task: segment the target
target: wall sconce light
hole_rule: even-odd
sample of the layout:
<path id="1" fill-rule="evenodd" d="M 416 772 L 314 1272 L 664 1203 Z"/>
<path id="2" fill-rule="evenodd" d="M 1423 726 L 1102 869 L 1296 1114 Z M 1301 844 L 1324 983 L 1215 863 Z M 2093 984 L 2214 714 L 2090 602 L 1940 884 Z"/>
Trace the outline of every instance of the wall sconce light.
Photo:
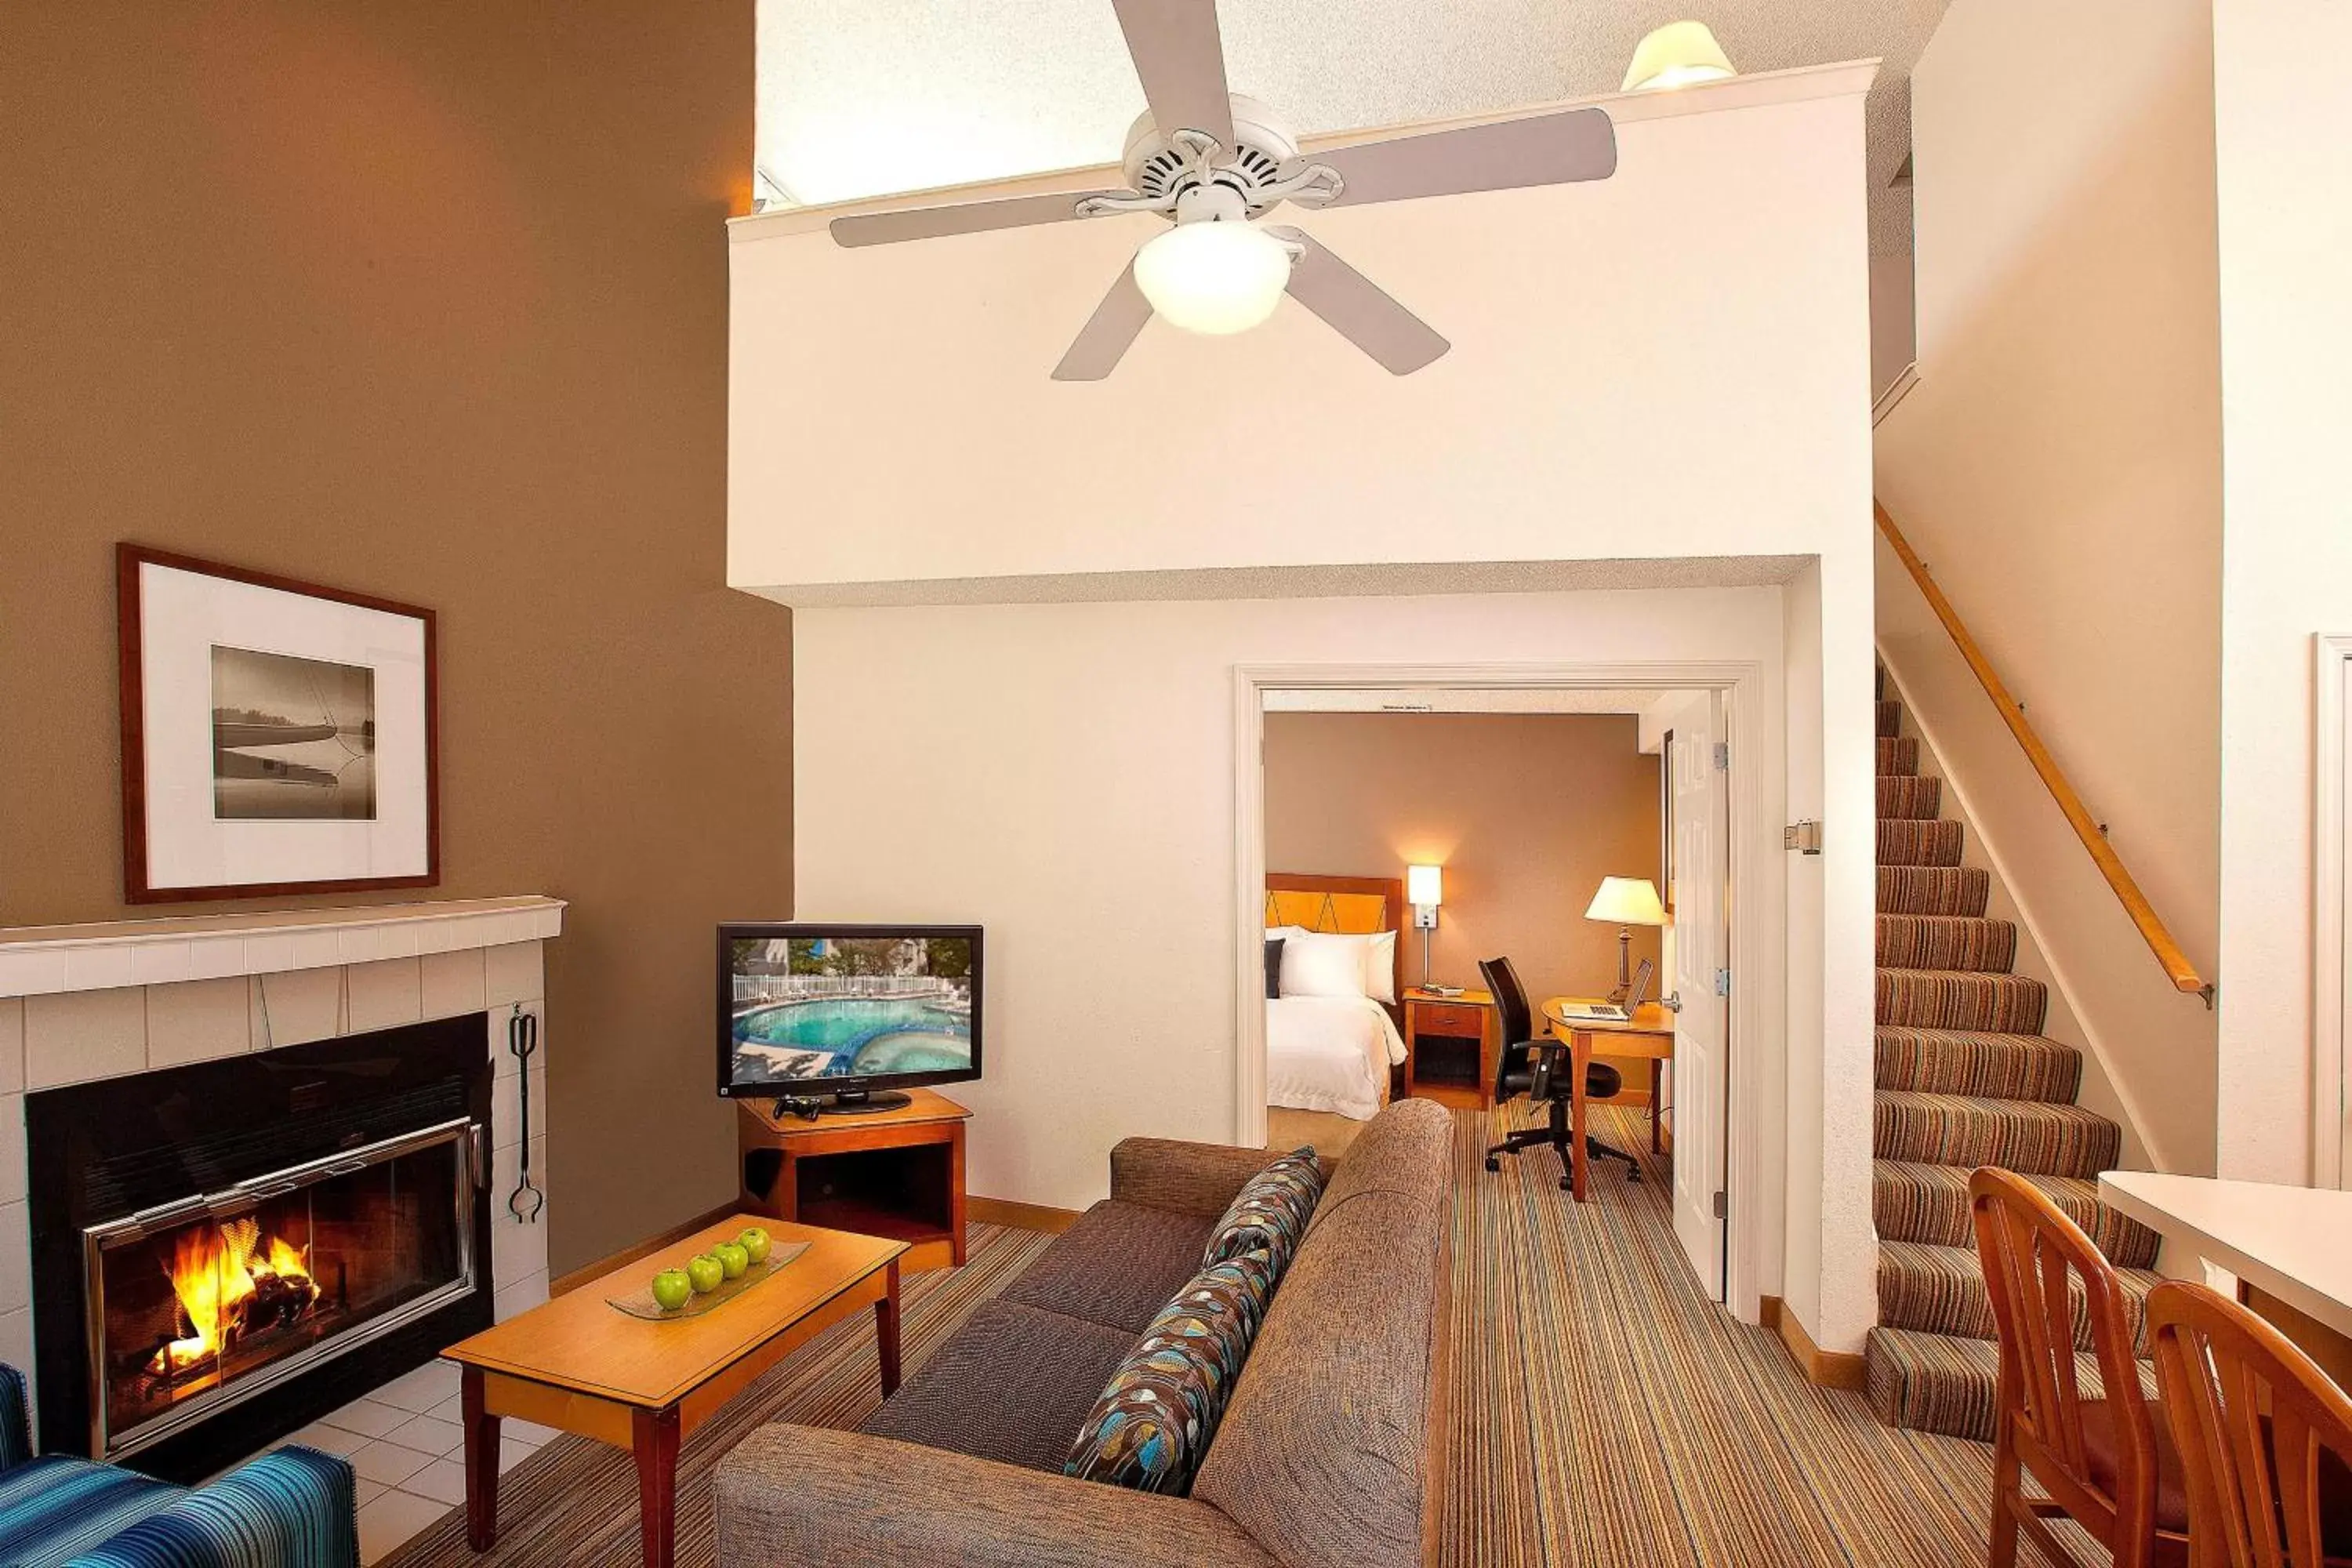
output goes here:
<path id="1" fill-rule="evenodd" d="M 1414 907 L 1414 926 L 1423 932 L 1424 955 L 1424 989 L 1431 982 L 1431 955 L 1432 933 L 1438 924 L 1438 911 L 1443 900 L 1442 868 L 1433 865 L 1413 865 L 1407 868 L 1407 901 Z"/>

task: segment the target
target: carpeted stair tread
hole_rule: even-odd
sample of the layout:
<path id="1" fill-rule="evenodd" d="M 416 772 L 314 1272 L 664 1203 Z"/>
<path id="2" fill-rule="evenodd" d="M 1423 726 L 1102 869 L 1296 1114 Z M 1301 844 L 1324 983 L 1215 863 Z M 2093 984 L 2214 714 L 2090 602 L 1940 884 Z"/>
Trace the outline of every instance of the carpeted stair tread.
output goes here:
<path id="1" fill-rule="evenodd" d="M 1987 1442 L 1991 1440 L 1999 1376 L 1999 1352 L 1995 1342 L 1878 1327 L 1869 1331 L 1864 1355 L 1867 1395 L 1882 1420 L 1897 1426 Z M 2104 1388 L 2094 1356 L 2077 1354 L 2077 1379 L 2084 1397 L 2101 1397 Z M 2152 1362 L 2138 1363 L 2144 1392 L 2152 1398 L 2157 1394 Z"/>
<path id="2" fill-rule="evenodd" d="M 1874 1093 L 1874 1157 L 1882 1160 L 1960 1166 L 1995 1165 L 2030 1174 L 2050 1174 L 2088 1179 L 2115 1167 L 2120 1150 L 2120 1130 L 2116 1123 L 2079 1106 L 1880 1089 Z"/>
<path id="3" fill-rule="evenodd" d="M 1881 738 L 1893 738 L 1899 735 L 1902 709 L 1899 702 L 1882 698 L 1875 702 L 1876 735 Z"/>
<path id="4" fill-rule="evenodd" d="M 1964 845 L 1961 824 L 1946 819 L 1881 819 L 1876 826 L 1877 863 L 1884 866 L 1958 867 Z"/>
<path id="5" fill-rule="evenodd" d="M 1883 774 L 1876 778 L 1876 816 L 1880 819 L 1935 819 L 1940 814 L 1942 781 L 1937 777 Z"/>
<path id="6" fill-rule="evenodd" d="M 1969 1186 L 1969 1170 L 1963 1167 L 1882 1160 L 1874 1163 L 1874 1225 L 1883 1243 L 1903 1242 L 1966 1248 L 1975 1247 Z M 2118 1268 L 2150 1269 L 2157 1259 L 2160 1237 L 2153 1231 L 2100 1202 L 2096 1183 L 2086 1179 L 2036 1174 L 2023 1176 L 2085 1231 Z"/>
<path id="7" fill-rule="evenodd" d="M 1876 742 L 1876 773 L 1881 775 L 1916 775 L 1917 769 L 1917 741 L 1910 737 L 1879 737 Z"/>
<path id="8" fill-rule="evenodd" d="M 1987 1099 L 2074 1102 L 2080 1088 L 2082 1055 L 2073 1047 L 2039 1035 L 1881 1025 L 1875 1030 L 1875 1086 L 1883 1089 L 1958 1095 Z"/>
<path id="9" fill-rule="evenodd" d="M 2046 1013 L 2046 990 L 2040 981 L 2025 976 L 1935 969 L 1881 968 L 1875 976 L 1875 1023 L 1913 1027 L 2029 1035 L 2040 1034 Z"/>
<path id="10" fill-rule="evenodd" d="M 2016 953 L 2016 927 L 2012 921 L 1975 917 L 1883 914 L 1876 917 L 1876 963 L 1882 967 L 2000 973 L 2010 971 Z"/>
<path id="11" fill-rule="evenodd" d="M 1881 865 L 1877 869 L 1877 910 L 1878 913 L 1979 917 L 1984 917 L 1990 896 L 1990 873 L 1981 868 L 1935 868 Z"/>
<path id="12" fill-rule="evenodd" d="M 1990 1300 L 1976 1248 L 1904 1242 L 1881 1242 L 1877 1273 L 1881 1326 L 1983 1339 L 1998 1337 Z M 2161 1277 L 2146 1270 L 2116 1270 L 2127 1328 L 2137 1353 L 2145 1353 L 2145 1300 Z M 2076 1349 L 2093 1348 L 2085 1296 L 2078 1276 L 2070 1279 Z"/>

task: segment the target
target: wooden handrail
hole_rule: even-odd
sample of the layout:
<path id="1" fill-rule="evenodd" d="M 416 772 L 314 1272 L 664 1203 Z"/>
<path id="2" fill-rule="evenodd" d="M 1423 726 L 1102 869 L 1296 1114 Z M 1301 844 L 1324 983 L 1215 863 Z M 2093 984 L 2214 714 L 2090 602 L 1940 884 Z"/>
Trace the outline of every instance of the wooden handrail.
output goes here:
<path id="1" fill-rule="evenodd" d="M 2214 988 L 2203 980 L 2156 912 L 2063 772 L 1884 505 L 1875 504 L 1876 524 L 1912 577 L 2067 820 L 2177 990 L 2202 996 L 2211 1006 Z"/>

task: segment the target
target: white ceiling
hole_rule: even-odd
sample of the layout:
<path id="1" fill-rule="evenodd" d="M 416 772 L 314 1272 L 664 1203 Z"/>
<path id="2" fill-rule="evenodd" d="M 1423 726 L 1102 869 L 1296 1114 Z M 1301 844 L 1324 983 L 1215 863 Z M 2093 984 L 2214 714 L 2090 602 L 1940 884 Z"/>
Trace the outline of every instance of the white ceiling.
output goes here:
<path id="1" fill-rule="evenodd" d="M 1108 0 L 759 0 L 757 158 L 764 179 L 801 204 L 821 204 L 1118 161 L 1126 130 L 1144 104 Z M 1652 0 L 1218 0 L 1230 79 L 1235 89 L 1270 102 L 1302 136 L 1484 112 L 1615 91 L 1637 41 L 1651 27 L 1691 15 L 1710 24 L 1738 68 L 1753 72 L 1877 57 L 1886 64 L 1869 103 L 1873 251 L 1888 256 L 1909 249 L 1909 193 L 1890 184 L 1908 152 L 1908 75 L 1948 0 L 1692 0 L 1692 9 Z"/>

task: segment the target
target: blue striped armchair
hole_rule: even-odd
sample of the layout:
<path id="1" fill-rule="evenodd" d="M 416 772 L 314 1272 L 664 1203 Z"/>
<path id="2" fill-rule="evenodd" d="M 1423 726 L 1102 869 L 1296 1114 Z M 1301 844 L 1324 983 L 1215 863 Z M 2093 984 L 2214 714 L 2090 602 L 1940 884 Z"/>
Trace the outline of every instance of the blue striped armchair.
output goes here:
<path id="1" fill-rule="evenodd" d="M 293 1445 L 265 1454 L 194 1490 L 116 1467 L 60 1456 L 37 1458 L 31 1454 L 25 1382 L 16 1370 L 0 1364 L 0 1568 L 358 1568 L 354 1475 L 347 1460 Z"/>

